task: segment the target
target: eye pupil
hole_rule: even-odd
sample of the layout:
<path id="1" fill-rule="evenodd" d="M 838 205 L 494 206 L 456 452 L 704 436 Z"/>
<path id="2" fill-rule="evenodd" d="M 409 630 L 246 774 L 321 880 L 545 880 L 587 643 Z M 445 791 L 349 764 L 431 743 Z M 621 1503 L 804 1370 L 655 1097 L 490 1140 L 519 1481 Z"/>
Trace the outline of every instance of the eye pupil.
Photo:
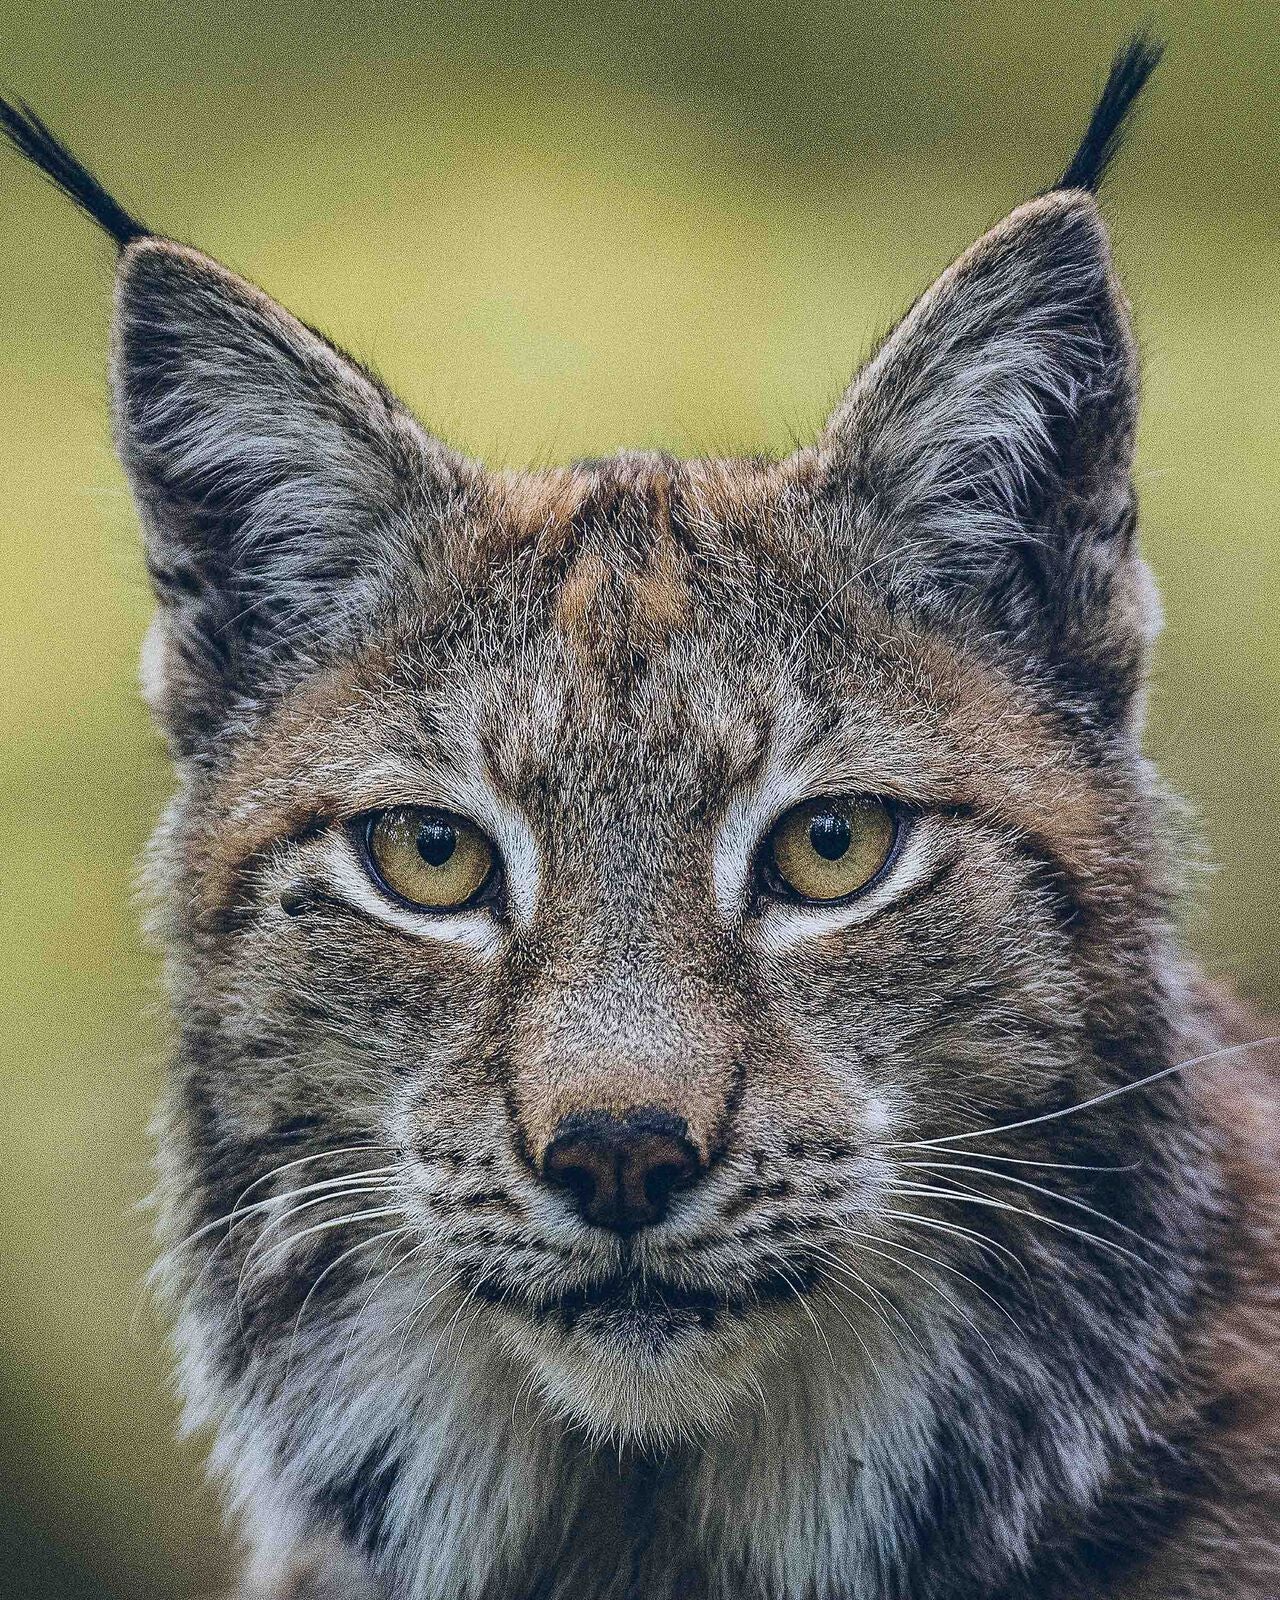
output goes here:
<path id="1" fill-rule="evenodd" d="M 851 829 L 847 818 L 837 813 L 826 812 L 814 817 L 809 826 L 809 842 L 816 853 L 827 861 L 837 861 L 847 853 L 851 842 Z"/>
<path id="2" fill-rule="evenodd" d="M 457 846 L 457 831 L 452 825 L 439 821 L 428 821 L 419 828 L 416 840 L 417 853 L 427 865 L 438 868 L 446 864 L 453 855 Z"/>

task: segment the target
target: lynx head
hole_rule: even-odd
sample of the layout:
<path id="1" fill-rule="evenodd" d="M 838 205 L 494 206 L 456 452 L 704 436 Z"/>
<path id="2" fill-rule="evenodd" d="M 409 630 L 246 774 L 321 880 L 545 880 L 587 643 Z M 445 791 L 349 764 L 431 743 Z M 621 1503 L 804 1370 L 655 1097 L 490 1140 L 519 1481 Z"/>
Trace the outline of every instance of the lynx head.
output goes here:
<path id="1" fill-rule="evenodd" d="M 162 1123 L 164 1201 L 193 1414 L 219 1417 L 259 1491 L 276 1479 L 376 1553 L 397 1536 L 390 1491 L 412 1451 L 492 1451 L 522 1398 L 539 1434 L 661 1450 L 822 1412 L 818 1393 L 936 1434 L 946 1424 L 921 1396 L 949 1381 L 989 1398 L 1034 1372 L 1078 1424 L 1066 1469 L 1017 1491 L 1046 1498 L 1092 1471 L 1091 1397 L 1146 1361 L 1180 1283 L 1129 1255 L 1108 1216 L 1166 1238 L 1182 1224 L 1159 1179 L 1174 1160 L 1170 1119 L 1131 1098 L 1107 1116 L 1054 1117 L 1167 1058 L 1163 876 L 1137 725 L 1154 604 L 1134 539 L 1135 346 L 1092 189 L 1144 63 L 1131 60 L 1063 185 L 1019 207 L 942 274 L 868 360 L 815 444 L 784 460 L 688 461 L 638 454 L 527 475 L 489 472 L 432 437 L 368 371 L 210 258 L 121 221 L 113 371 L 118 440 L 141 509 L 159 612 L 146 652 L 146 692 L 175 755 L 180 790 L 154 846 L 180 1040 Z M 80 168 L 59 179 L 100 215 L 103 203 Z"/>

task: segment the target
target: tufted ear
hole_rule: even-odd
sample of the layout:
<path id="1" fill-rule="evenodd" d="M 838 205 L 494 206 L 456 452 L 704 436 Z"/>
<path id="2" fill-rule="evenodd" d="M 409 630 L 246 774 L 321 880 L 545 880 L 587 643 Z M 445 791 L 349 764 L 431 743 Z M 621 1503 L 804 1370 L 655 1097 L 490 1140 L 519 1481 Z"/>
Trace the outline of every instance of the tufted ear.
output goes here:
<path id="1" fill-rule="evenodd" d="M 245 703 L 352 640 L 398 581 L 412 582 L 425 532 L 466 480 L 469 469 L 425 432 L 368 372 L 257 289 L 193 249 L 146 235 L 125 246 L 117 275 L 112 380 L 118 445 L 145 523 L 147 562 L 161 607 L 143 666 L 151 701 L 179 752 L 198 753 Z"/>
<path id="2" fill-rule="evenodd" d="M 859 374 L 828 425 L 820 447 L 836 494 L 854 511 L 870 576 L 892 594 L 942 621 L 983 630 L 1034 654 L 1108 716 L 1124 714 L 1139 683 L 1152 619 L 1148 582 L 1135 550 L 1132 469 L 1138 391 L 1136 354 L 1127 306 L 1114 276 L 1105 228 L 1092 197 L 1081 190 L 1057 190 L 1023 205 L 976 243 L 925 293 Z"/>
<path id="3" fill-rule="evenodd" d="M 396 586 L 420 581 L 432 530 L 480 472 L 431 439 L 372 375 L 253 286 L 198 252 L 156 235 L 120 202 L 29 106 L 0 98 L 0 136 L 113 239 L 119 250 L 111 373 L 118 444 L 146 525 L 147 561 L 161 607 L 144 652 L 144 686 L 177 754 L 198 755 L 253 702 L 353 640 Z"/>

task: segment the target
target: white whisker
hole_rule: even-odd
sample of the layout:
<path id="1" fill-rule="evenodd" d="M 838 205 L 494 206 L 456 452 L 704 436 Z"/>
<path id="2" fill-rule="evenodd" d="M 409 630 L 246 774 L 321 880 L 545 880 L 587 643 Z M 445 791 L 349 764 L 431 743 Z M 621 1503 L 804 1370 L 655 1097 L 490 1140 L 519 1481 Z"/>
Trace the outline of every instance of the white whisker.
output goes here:
<path id="1" fill-rule="evenodd" d="M 984 1151 L 976 1152 L 964 1152 L 969 1159 L 1059 1170 L 1098 1173 L 1125 1173 L 1137 1170 L 1140 1164 L 1135 1162 L 1122 1165 L 1097 1165 L 1048 1161 L 1029 1158 L 1018 1158 Z M 912 1150 L 932 1147 L 931 1141 L 904 1141 L 885 1147 L 891 1149 L 901 1149 Z"/>
<path id="2" fill-rule="evenodd" d="M 917 1147 L 938 1146 L 1005 1133 L 1046 1123 L 1085 1111 L 1156 1083 L 1173 1075 L 1227 1056 L 1232 1056 L 1253 1049 L 1280 1043 L 1280 1034 L 1231 1045 L 1227 1045 L 1169 1066 L 1133 1082 L 1112 1088 L 1075 1105 L 1001 1125 L 914 1142 Z"/>
<path id="3" fill-rule="evenodd" d="M 849 1328 L 865 1355 L 869 1366 L 877 1381 L 882 1387 L 884 1383 L 883 1376 L 865 1339 L 831 1291 L 820 1288 L 816 1291 L 836 1312 Z M 851 1292 L 846 1286 L 846 1292 Z"/>
<path id="4" fill-rule="evenodd" d="M 1023 1207 L 1015 1206 L 1009 1202 L 969 1192 L 919 1185 L 892 1187 L 890 1193 L 956 1201 L 965 1204 L 993 1209 L 1028 1218 L 1052 1228 L 1066 1232 L 1143 1264 L 1141 1256 L 1123 1246 L 1091 1232 Z"/>
<path id="5" fill-rule="evenodd" d="M 1021 1332 L 1026 1332 L 1008 1310 L 988 1290 L 957 1267 L 914 1246 L 909 1246 L 898 1240 L 858 1230 L 846 1230 L 860 1239 L 872 1239 L 879 1245 L 883 1245 L 893 1252 L 900 1251 L 926 1261 L 958 1277 L 968 1284 L 988 1301 Z M 865 1244 L 855 1244 L 855 1248 L 866 1250 L 877 1255 L 884 1252 Z M 907 1263 L 899 1263 L 905 1267 Z"/>
<path id="6" fill-rule="evenodd" d="M 235 1299 L 238 1308 L 242 1307 L 243 1294 L 247 1283 L 252 1281 L 249 1275 L 249 1267 L 260 1257 L 263 1262 L 309 1238 L 363 1221 L 403 1214 L 399 1206 L 384 1206 L 345 1214 L 305 1228 L 276 1241 L 263 1252 L 258 1249 L 263 1240 L 257 1240 L 241 1269 L 237 1284 Z"/>
<path id="7" fill-rule="evenodd" d="M 897 1335 L 882 1308 L 886 1304 L 906 1329 L 909 1336 L 923 1346 L 923 1342 L 917 1330 L 913 1328 L 901 1310 L 888 1295 L 867 1281 L 848 1263 L 843 1261 L 831 1251 L 811 1243 L 808 1247 L 828 1269 L 846 1280 L 846 1284 L 854 1284 L 858 1288 L 849 1290 L 884 1322 L 897 1344 Z M 873 1297 L 874 1302 L 865 1300 L 859 1289 Z M 906 1353 L 899 1343 L 899 1349 Z"/>
<path id="8" fill-rule="evenodd" d="M 410 1231 L 406 1226 L 375 1234 L 352 1245 L 321 1271 L 309 1288 L 296 1317 L 290 1341 L 285 1367 L 285 1383 L 287 1384 L 292 1368 L 293 1351 L 303 1318 L 312 1298 L 328 1276 L 346 1260 L 360 1251 L 380 1242 L 385 1242 L 402 1236 Z"/>
<path id="9" fill-rule="evenodd" d="M 423 1250 L 430 1246 L 432 1240 L 423 1240 L 399 1255 L 382 1273 L 367 1294 L 358 1312 L 351 1318 L 343 1354 L 335 1369 L 334 1381 L 330 1391 L 329 1404 L 333 1404 L 337 1394 L 338 1387 L 350 1356 L 355 1336 L 363 1319 L 380 1290 L 392 1276 Z M 430 1283 L 435 1268 L 426 1280 Z M 365 1281 L 373 1270 L 371 1265 Z"/>
<path id="10" fill-rule="evenodd" d="M 1025 1263 L 1011 1249 L 978 1230 L 950 1221 L 921 1215 L 893 1208 L 885 1208 L 883 1215 L 908 1221 L 948 1235 L 958 1236 L 973 1244 L 985 1254 L 993 1254 L 999 1262 L 1003 1256 L 1030 1282 L 1030 1273 Z"/>
<path id="11" fill-rule="evenodd" d="M 286 1164 L 256 1180 L 245 1189 L 230 1211 L 202 1225 L 163 1252 L 151 1270 L 156 1273 L 199 1239 L 221 1227 L 231 1231 L 242 1221 L 289 1200 L 324 1191 L 347 1192 L 351 1186 L 361 1184 L 372 1178 L 393 1174 L 400 1170 L 396 1164 L 352 1174 L 345 1173 L 256 1201 L 247 1206 L 243 1204 L 244 1197 L 254 1188 L 283 1171 L 319 1157 L 310 1157 Z"/>
<path id="12" fill-rule="evenodd" d="M 1136 1230 L 1099 1209 L 1073 1197 L 1063 1195 L 1047 1187 L 1009 1173 L 991 1172 L 984 1168 L 962 1163 L 932 1162 L 906 1162 L 901 1164 L 903 1168 L 917 1168 L 934 1172 L 962 1172 L 1018 1186 L 1074 1208 L 1112 1226 L 1136 1239 L 1148 1248 L 1158 1248 Z M 956 1187 L 975 1193 L 983 1192 L 952 1178 Z"/>

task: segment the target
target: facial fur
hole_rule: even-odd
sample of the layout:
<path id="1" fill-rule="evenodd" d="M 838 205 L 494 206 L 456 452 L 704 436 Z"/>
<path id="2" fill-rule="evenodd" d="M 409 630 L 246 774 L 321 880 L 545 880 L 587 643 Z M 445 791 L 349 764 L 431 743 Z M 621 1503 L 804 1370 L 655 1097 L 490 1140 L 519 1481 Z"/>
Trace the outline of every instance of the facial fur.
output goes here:
<path id="1" fill-rule="evenodd" d="M 165 1252 L 157 1273 L 175 1319 L 189 1425 L 213 1431 L 213 1457 L 266 1582 L 293 1550 L 321 1540 L 392 1600 L 717 1596 L 809 1600 L 1082 1594 L 1080 1574 L 1137 1557 L 1159 1523 L 1146 1490 L 1171 1448 L 1156 1425 L 1185 1381 L 1185 1331 L 1210 1297 L 1221 1206 L 1201 1120 L 1176 1072 L 1196 1025 L 1169 925 L 1174 886 L 1159 792 L 1139 751 L 1142 681 L 1155 607 L 1135 539 L 1136 348 L 1089 181 L 1079 178 L 1017 209 L 940 278 L 865 366 L 816 444 L 781 462 L 630 455 L 537 474 L 491 474 L 431 437 L 369 373 L 230 272 L 120 215 L 113 383 L 119 443 L 143 516 L 159 612 L 146 652 L 146 692 L 175 757 L 179 789 L 153 844 L 150 868 L 179 1037 L 158 1129 Z M 771 830 L 795 805 L 826 797 L 871 799 L 894 821 L 893 849 L 864 890 L 824 905 L 780 893 L 764 871 Z M 405 806 L 466 820 L 498 863 L 483 902 L 431 911 L 390 892 L 370 870 L 364 819 Z M 641 1220 L 593 1220 L 586 1203 L 613 1173 Z M 93 181 L 75 165 L 54 176 L 105 221 Z"/>
<path id="2" fill-rule="evenodd" d="M 710 1501 L 742 1473 L 740 1437 L 824 1430 L 926 1482 L 960 1391 L 972 1435 L 945 1443 L 950 1461 L 987 1453 L 982 1412 L 1030 1385 L 1055 1397 L 1051 1418 L 1023 1415 L 1017 1478 L 990 1491 L 1015 1498 L 1029 1535 L 1067 1486 L 1086 1503 L 1146 1402 L 1191 1286 L 1144 1253 L 1197 1243 L 1193 1196 L 1171 1205 L 1166 1179 L 1186 1139 L 1151 1109 L 963 1142 L 955 1136 L 1036 1116 L 1164 1064 L 1170 1047 L 1153 805 L 1128 731 L 1066 725 L 1044 684 L 949 638 L 847 577 L 864 563 L 817 457 L 728 469 L 633 457 L 551 479 L 475 484 L 457 504 L 436 595 L 384 613 L 368 640 L 261 709 L 218 759 L 200 765 L 157 842 L 156 875 L 183 886 L 167 912 L 184 1040 L 163 1134 L 174 1233 L 198 1236 L 174 1257 L 200 1422 L 220 1413 L 275 1521 L 282 1495 L 342 1524 L 391 1572 L 422 1558 L 420 1531 L 396 1500 L 431 1501 L 455 1477 L 461 1412 L 479 1480 L 451 1511 L 469 1524 L 486 1493 L 514 1502 L 491 1566 L 417 1575 L 404 1593 L 506 1593 L 552 1510 L 524 1497 L 576 1471 L 541 1455 L 659 1462 Z M 564 1117 L 658 1105 L 683 1119 L 707 1169 L 662 1222 L 631 1237 L 584 1225 L 538 1169 Z M 502 909 L 429 916 L 388 905 L 362 872 L 348 824 L 371 809 L 426 803 L 476 818 L 500 847 L 509 880 Z M 904 820 L 898 855 L 878 892 L 833 909 L 762 901 L 754 861 L 772 821 L 800 798 L 825 792 L 891 796 Z M 722 1526 L 700 1530 L 688 1559 L 731 1574 L 761 1555 L 716 1550 Z M 890 1564 L 874 1522 L 840 1532 L 830 1575 L 858 1539 L 863 1562 Z M 444 1414 L 440 1441 L 424 1448 L 424 1419 Z M 530 526 L 530 504 L 566 509 Z M 765 1566 L 762 1594 L 790 1580 Z"/>

